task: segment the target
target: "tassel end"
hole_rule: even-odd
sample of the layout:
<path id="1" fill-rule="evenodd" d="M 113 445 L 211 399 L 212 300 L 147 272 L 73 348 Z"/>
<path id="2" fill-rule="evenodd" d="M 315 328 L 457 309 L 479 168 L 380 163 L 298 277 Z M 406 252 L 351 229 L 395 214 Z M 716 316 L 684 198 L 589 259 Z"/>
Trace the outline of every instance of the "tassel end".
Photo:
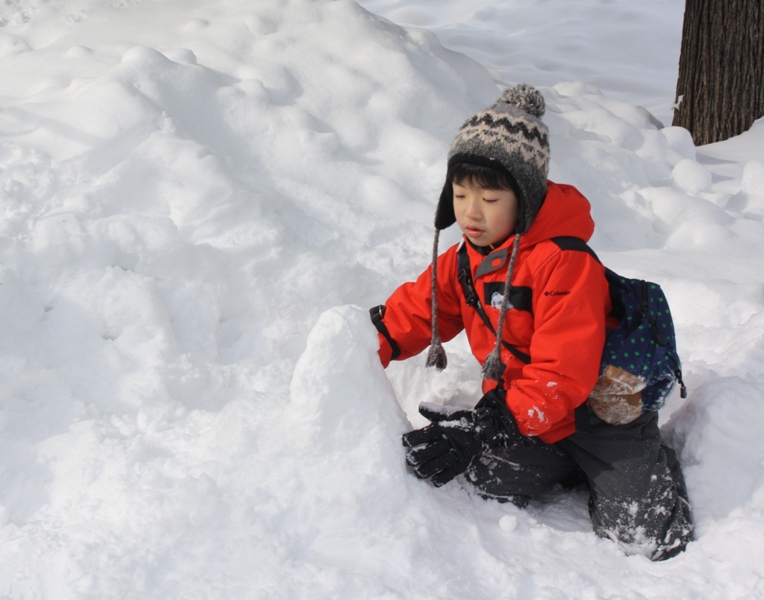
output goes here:
<path id="1" fill-rule="evenodd" d="M 445 369 L 447 365 L 447 359 L 445 350 L 441 344 L 438 342 L 431 345 L 427 355 L 426 366 L 429 367 L 435 367 L 437 371 L 441 371 Z"/>
<path id="2" fill-rule="evenodd" d="M 486 359 L 482 371 L 483 378 L 499 382 L 506 366 L 502 363 L 499 352 L 493 351 Z"/>

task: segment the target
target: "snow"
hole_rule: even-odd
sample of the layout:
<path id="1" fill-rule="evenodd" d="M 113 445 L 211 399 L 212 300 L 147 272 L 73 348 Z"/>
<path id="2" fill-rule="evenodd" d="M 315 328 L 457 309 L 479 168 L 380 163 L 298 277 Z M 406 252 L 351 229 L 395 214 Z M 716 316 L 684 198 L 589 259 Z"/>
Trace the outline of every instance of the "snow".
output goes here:
<path id="1" fill-rule="evenodd" d="M 362 0 L 222 0 L 8 1 L 0 7 L 0 598 L 479 598 L 526 599 L 764 598 L 764 375 L 764 251 L 764 120 L 733 140 L 696 148 L 685 130 L 669 127 L 681 33 L 683 1 L 517 0 Z M 658 281 L 671 302 L 690 397 L 671 396 L 661 414 L 664 435 L 680 452 L 696 517 L 697 538 L 683 555 L 656 565 L 593 535 L 582 492 L 552 494 L 523 510 L 477 499 L 454 482 L 438 490 L 406 473 L 399 435 L 425 422 L 415 409 L 420 402 L 469 407 L 479 397 L 480 373 L 462 336 L 448 344 L 449 366 L 442 374 L 425 370 L 421 356 L 382 370 L 367 310 L 429 264 L 434 206 L 444 179 L 446 147 L 463 119 L 494 101 L 501 87 L 523 81 L 540 87 L 547 101 L 552 148 L 552 179 L 578 186 L 592 201 L 597 228 L 591 245 L 616 272 Z M 459 238 L 453 227 L 443 234 L 442 249 Z"/>

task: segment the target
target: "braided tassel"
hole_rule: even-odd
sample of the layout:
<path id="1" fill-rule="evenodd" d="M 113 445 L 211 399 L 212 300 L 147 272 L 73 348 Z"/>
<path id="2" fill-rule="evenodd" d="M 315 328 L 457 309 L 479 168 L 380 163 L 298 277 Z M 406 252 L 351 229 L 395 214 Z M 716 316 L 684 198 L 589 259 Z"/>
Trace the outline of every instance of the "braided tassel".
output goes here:
<path id="1" fill-rule="evenodd" d="M 431 278 L 432 286 L 432 304 L 431 308 L 432 314 L 432 321 L 431 328 L 432 332 L 431 345 L 428 352 L 425 366 L 430 367 L 434 366 L 436 370 L 441 371 L 445 369 L 447 365 L 447 358 L 439 334 L 437 314 L 438 313 L 437 294 L 437 271 L 438 247 L 440 230 L 436 228 L 433 246 L 432 274 Z"/>
<path id="2" fill-rule="evenodd" d="M 508 266 L 507 275 L 503 292 L 503 297 L 497 329 L 497 337 L 495 346 L 484 362 L 482 372 L 483 378 L 495 381 L 499 381 L 506 367 L 501 360 L 502 332 L 506 313 L 510 306 L 510 292 L 511 282 L 514 266 L 520 243 L 521 234 L 517 233 L 514 240 L 512 252 Z"/>

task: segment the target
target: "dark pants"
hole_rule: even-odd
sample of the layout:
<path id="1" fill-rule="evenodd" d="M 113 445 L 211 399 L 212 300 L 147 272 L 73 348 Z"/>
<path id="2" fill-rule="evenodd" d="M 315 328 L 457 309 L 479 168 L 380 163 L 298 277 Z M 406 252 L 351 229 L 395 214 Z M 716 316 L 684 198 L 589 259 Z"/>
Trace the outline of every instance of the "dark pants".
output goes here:
<path id="1" fill-rule="evenodd" d="M 647 554 L 652 560 L 663 560 L 682 552 L 692 536 L 692 518 L 683 476 L 675 452 L 661 443 L 657 412 L 646 412 L 629 425 L 612 426 L 599 419 L 586 405 L 579 410 L 576 433 L 554 444 L 547 444 L 535 439 L 506 448 L 497 449 L 482 455 L 471 464 L 464 475 L 482 496 L 523 506 L 533 497 L 548 492 L 558 484 L 587 483 L 590 491 L 589 509 L 595 532 L 599 535 L 620 542 L 626 552 Z"/>

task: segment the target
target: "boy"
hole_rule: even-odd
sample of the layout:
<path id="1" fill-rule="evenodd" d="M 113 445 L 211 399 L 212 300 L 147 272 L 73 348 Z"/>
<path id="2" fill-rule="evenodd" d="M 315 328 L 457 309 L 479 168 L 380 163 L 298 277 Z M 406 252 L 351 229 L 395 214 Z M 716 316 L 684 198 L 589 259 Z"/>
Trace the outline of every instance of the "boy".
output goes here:
<path id="1" fill-rule="evenodd" d="M 590 514 L 596 534 L 618 541 L 628 553 L 644 553 L 653 560 L 667 559 L 683 551 L 691 537 L 692 523 L 683 477 L 674 451 L 661 444 L 657 412 L 638 412 L 630 423 L 613 425 L 596 416 L 587 400 L 598 379 L 601 358 L 611 306 L 604 268 L 586 244 L 594 230 L 589 203 L 575 188 L 547 181 L 549 161 L 548 130 L 541 120 L 546 107 L 540 92 L 524 84 L 506 91 L 496 104 L 466 120 L 449 149 L 447 178 L 436 211 L 433 265 L 414 282 L 401 285 L 383 305 L 370 311 L 378 330 L 382 365 L 416 355 L 430 345 L 427 365 L 445 369 L 446 357 L 441 344 L 465 329 L 473 354 L 483 366 L 483 397 L 473 410 L 451 410 L 423 403 L 419 411 L 433 423 L 403 436 L 407 461 L 417 476 L 439 487 L 459 475 L 483 497 L 522 506 L 561 483 L 587 482 L 590 492 Z M 438 233 L 456 221 L 464 235 L 464 241 L 438 256 Z"/>

